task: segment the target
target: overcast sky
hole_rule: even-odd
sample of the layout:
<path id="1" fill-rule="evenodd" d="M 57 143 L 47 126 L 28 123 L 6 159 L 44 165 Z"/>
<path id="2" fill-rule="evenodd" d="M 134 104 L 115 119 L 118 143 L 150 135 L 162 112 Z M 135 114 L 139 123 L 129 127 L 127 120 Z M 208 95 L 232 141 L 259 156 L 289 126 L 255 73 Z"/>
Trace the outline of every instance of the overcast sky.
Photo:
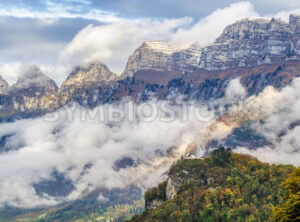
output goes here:
<path id="1" fill-rule="evenodd" d="M 251 16 L 280 17 L 287 20 L 289 13 L 300 12 L 300 0 L 251 0 L 247 1 L 227 0 L 105 0 L 0 0 L 0 74 L 10 83 L 14 83 L 18 77 L 29 65 L 34 64 L 40 66 L 42 70 L 59 84 L 63 81 L 74 66 L 97 59 L 103 61 L 115 72 L 119 73 L 123 71 L 128 57 L 143 41 L 154 39 L 172 41 L 175 45 L 180 46 L 196 41 L 203 45 L 211 43 L 222 31 L 225 26 L 239 19 Z"/>

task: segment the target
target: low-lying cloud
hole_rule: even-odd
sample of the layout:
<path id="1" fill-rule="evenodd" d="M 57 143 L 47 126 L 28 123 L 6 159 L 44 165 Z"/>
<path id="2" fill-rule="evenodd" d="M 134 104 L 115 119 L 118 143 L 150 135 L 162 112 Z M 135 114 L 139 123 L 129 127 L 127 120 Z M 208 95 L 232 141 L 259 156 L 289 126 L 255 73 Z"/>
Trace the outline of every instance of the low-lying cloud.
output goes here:
<path id="1" fill-rule="evenodd" d="M 296 78 L 291 85 L 286 87 L 281 90 L 277 90 L 272 87 L 268 87 L 256 97 L 253 96 L 248 98 L 244 104 L 248 104 L 244 107 L 250 114 L 253 113 L 263 121 L 253 123 L 253 129 L 265 137 L 273 145 L 251 151 L 245 148 L 238 149 L 239 152 L 249 153 L 257 157 L 263 161 L 266 161 L 274 163 L 280 163 L 293 164 L 299 166 L 300 164 L 300 142 L 299 138 L 300 126 L 300 112 L 299 114 L 300 106 L 300 78 Z"/>
<path id="2" fill-rule="evenodd" d="M 30 120 L 20 120 L 13 123 L 1 123 L 0 136 L 9 136 L 4 146 L 12 150 L 0 154 L 0 167 L 6 170 L 0 171 L 0 206 L 24 207 L 28 208 L 52 205 L 64 200 L 71 200 L 79 197 L 82 192 L 91 190 L 101 186 L 109 188 L 124 187 L 133 184 L 145 188 L 154 185 L 161 180 L 161 177 L 175 160 L 184 154 L 186 147 L 192 142 L 201 143 L 197 138 L 200 130 L 210 124 L 213 119 L 198 121 L 194 115 L 189 115 L 188 121 L 182 121 L 179 116 L 171 121 L 163 121 L 159 118 L 147 121 L 134 120 L 130 121 L 126 119 L 119 121 L 103 121 L 90 118 L 81 119 L 82 108 L 72 107 L 58 111 L 60 118 L 50 120 L 48 116 Z M 38 195 L 33 186 L 41 181 L 53 179 L 53 171 L 63 175 L 74 184 L 75 188 L 67 197 L 52 197 L 48 195 Z M 115 163 L 123 158 L 129 158 L 134 162 L 134 166 L 116 170 Z M 72 115 L 72 121 L 68 121 L 70 111 Z M 164 114 L 158 113 L 158 117 Z"/>

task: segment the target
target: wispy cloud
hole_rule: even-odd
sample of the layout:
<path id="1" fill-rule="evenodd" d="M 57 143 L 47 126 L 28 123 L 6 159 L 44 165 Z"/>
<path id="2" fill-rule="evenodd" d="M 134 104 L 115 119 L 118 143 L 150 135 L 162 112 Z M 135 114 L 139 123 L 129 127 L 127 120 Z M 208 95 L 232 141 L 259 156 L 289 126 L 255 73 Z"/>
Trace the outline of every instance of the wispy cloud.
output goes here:
<path id="1" fill-rule="evenodd" d="M 70 18 L 80 18 L 92 20 L 97 20 L 101 22 L 105 22 L 107 23 L 119 21 L 119 17 L 115 14 L 117 13 L 86 7 L 89 5 L 87 1 L 73 1 L 68 4 L 59 3 L 50 1 L 46 1 L 43 9 L 36 9 L 33 7 L 20 7 L 10 6 L 8 7 L 4 5 L 0 8 L 0 16 L 4 17 L 5 16 L 10 16 L 20 18 L 24 18 L 47 19 Z M 76 2 L 79 3 L 79 2 L 82 4 L 71 4 Z"/>

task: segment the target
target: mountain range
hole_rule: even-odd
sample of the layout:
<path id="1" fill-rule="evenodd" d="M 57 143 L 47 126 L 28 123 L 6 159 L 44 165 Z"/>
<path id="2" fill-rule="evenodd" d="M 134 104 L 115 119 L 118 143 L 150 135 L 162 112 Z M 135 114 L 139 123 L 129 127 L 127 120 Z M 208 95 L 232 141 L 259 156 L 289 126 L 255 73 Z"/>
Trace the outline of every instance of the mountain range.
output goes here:
<path id="1" fill-rule="evenodd" d="M 149 94 L 154 95 L 160 99 L 164 99 L 175 93 L 183 94 L 190 100 L 209 100 L 223 97 L 229 81 L 234 78 L 240 78 L 241 82 L 247 89 L 248 95 L 257 94 L 269 85 L 279 88 L 289 84 L 294 77 L 299 76 L 300 58 L 300 16 L 290 15 L 288 24 L 279 19 L 250 18 L 244 19 L 226 27 L 221 35 L 210 45 L 204 46 L 194 43 L 182 48 L 178 48 L 170 43 L 156 40 L 144 42 L 129 58 L 124 71 L 121 75 L 111 72 L 107 66 L 99 61 L 92 62 L 88 64 L 79 66 L 74 69 L 59 88 L 54 81 L 44 75 L 38 67 L 32 66 L 20 77 L 16 83 L 11 86 L 0 76 L 0 118 L 2 122 L 24 117 L 34 117 L 57 109 L 68 103 L 74 101 L 85 107 L 93 108 L 98 105 L 118 101 L 125 97 L 130 97 L 136 101 L 141 101 L 149 98 Z"/>

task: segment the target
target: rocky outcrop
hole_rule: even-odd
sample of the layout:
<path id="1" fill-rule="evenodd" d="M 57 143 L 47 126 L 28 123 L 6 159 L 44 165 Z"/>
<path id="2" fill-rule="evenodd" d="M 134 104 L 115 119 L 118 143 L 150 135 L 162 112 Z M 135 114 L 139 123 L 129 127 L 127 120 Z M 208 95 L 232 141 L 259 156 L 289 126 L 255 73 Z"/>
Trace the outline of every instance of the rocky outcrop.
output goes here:
<path id="1" fill-rule="evenodd" d="M 172 199 L 175 197 L 179 189 L 179 187 L 182 183 L 182 179 L 181 181 L 180 178 L 174 179 L 171 178 L 173 177 L 169 177 L 167 180 L 166 191 L 166 198 L 167 200 Z"/>

